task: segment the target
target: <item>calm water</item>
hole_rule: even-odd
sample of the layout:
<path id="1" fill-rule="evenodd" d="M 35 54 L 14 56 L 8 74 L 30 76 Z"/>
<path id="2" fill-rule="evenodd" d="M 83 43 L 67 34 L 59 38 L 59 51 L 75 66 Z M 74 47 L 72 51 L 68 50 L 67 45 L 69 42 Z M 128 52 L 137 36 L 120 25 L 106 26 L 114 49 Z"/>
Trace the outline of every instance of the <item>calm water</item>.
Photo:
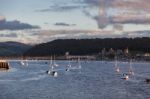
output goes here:
<path id="1" fill-rule="evenodd" d="M 133 65 L 133 69 L 135 73 L 135 75 L 130 77 L 130 79 L 126 81 L 122 79 L 121 80 L 122 76 L 121 74 L 117 74 L 114 70 L 114 62 L 103 62 L 99 61 L 81 62 L 82 68 L 81 70 L 74 70 L 67 72 L 64 70 L 68 63 L 67 61 L 56 61 L 60 66 L 55 69 L 58 70 L 58 77 L 53 77 L 45 73 L 48 68 L 48 64 L 47 64 L 43 61 L 32 61 L 28 62 L 28 67 L 26 66 L 21 66 L 20 62 L 18 62 L 10 61 L 11 69 L 7 71 L 0 71 L 0 99 L 150 99 L 150 84 L 145 84 L 144 79 L 146 78 L 150 78 L 150 63 L 134 62 Z M 124 73 L 128 71 L 129 63 L 125 62 L 119 62 L 119 65 L 122 73 Z"/>

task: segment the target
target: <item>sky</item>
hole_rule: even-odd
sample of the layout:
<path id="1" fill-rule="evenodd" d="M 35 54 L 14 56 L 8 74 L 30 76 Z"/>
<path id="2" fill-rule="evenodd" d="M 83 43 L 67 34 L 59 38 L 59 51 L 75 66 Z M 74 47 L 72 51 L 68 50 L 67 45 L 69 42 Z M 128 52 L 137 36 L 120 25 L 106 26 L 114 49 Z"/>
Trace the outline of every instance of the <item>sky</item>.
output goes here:
<path id="1" fill-rule="evenodd" d="M 76 39 L 87 38 L 118 38 L 127 37 L 131 38 L 136 37 L 150 37 L 150 0 L 0 0 L 0 42 L 11 41 L 15 41 L 24 43 L 35 44 L 39 43 L 48 42 L 57 39 L 68 39 L 72 38 Z"/>

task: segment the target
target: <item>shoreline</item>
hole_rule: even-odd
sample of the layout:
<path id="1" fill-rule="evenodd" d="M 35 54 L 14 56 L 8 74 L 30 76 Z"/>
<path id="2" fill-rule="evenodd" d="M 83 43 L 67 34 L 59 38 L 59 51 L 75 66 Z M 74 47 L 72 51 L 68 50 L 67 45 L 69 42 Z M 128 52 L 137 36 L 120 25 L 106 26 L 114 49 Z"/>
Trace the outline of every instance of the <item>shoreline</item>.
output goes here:
<path id="1" fill-rule="evenodd" d="M 45 57 L 0 57 L 0 60 L 38 60 L 36 61 L 41 60 L 51 60 L 51 57 L 52 56 L 47 56 Z M 64 56 L 55 56 L 57 57 L 52 59 L 53 60 L 76 60 L 80 58 L 81 61 L 115 61 L 115 59 L 102 59 L 94 57 L 96 58 L 94 59 L 85 59 L 87 58 L 83 59 L 79 57 L 78 57 L 74 59 L 69 58 L 71 59 L 68 58 L 68 59 Z M 142 59 L 144 58 L 140 59 L 136 59 L 134 58 L 131 60 L 134 62 L 150 62 L 150 59 Z M 126 62 L 128 62 L 132 59 L 128 58 L 124 58 L 126 59 L 117 59 L 117 61 Z"/>

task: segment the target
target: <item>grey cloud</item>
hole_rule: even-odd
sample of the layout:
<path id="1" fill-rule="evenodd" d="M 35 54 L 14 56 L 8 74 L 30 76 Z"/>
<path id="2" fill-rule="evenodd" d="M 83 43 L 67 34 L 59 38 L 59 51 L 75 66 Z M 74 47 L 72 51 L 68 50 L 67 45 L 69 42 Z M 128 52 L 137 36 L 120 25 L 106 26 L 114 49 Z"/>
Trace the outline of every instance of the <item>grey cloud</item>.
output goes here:
<path id="1" fill-rule="evenodd" d="M 12 21 L 8 21 L 4 18 L 0 20 L 0 30 L 18 30 L 31 29 L 38 29 L 39 27 L 38 26 L 34 26 L 27 23 L 23 23 L 19 21 L 16 20 Z"/>
<path id="2" fill-rule="evenodd" d="M 56 3 L 48 8 L 47 9 L 35 10 L 39 12 L 57 11 L 61 12 L 62 11 L 70 11 L 74 10 L 79 9 L 88 17 L 95 20 L 97 23 L 98 28 L 103 29 L 108 25 L 121 24 L 150 24 L 150 8 L 149 3 L 150 5 L 150 0 L 69 0 L 66 2 L 70 1 L 72 3 L 67 3 L 61 0 L 57 0 L 57 3 Z M 97 8 L 98 8 L 97 13 L 96 15 L 92 13 L 92 10 L 90 10 L 93 6 Z M 107 11 L 111 9 L 115 9 L 120 12 L 110 12 Z M 64 2 L 59 4 L 58 3 L 59 1 Z M 112 15 L 108 15 L 109 13 L 113 13 Z M 90 9 L 85 9 L 88 8 Z M 115 13 L 115 15 L 113 14 Z"/>
<path id="3" fill-rule="evenodd" d="M 70 24 L 63 22 L 58 22 L 53 25 L 60 26 L 75 26 L 77 24 Z"/>
<path id="4" fill-rule="evenodd" d="M 126 24 L 150 24 L 150 16 L 142 15 L 117 15 L 119 16 L 114 16 L 110 18 L 110 23 L 111 23 L 114 24 L 112 23 Z"/>
<path id="5" fill-rule="evenodd" d="M 77 5 L 78 4 L 74 5 L 53 5 L 48 8 L 44 9 L 36 10 L 36 12 L 44 12 L 55 11 L 53 12 L 58 11 L 56 12 L 65 11 L 69 11 L 79 9 L 85 6 Z"/>
<path id="6" fill-rule="evenodd" d="M 148 0 L 83 0 L 84 2 L 84 3 L 95 6 L 95 7 L 99 8 L 97 15 L 93 15 L 90 13 L 90 9 L 89 11 L 83 11 L 86 16 L 90 17 L 96 21 L 99 27 L 99 28 L 103 29 L 104 28 L 109 24 L 113 25 L 116 24 L 150 24 L 150 14 L 149 16 L 150 11 L 150 7 L 149 5 L 150 1 Z M 115 9 L 119 11 L 119 12 L 115 13 L 117 14 L 115 15 L 112 14 L 110 17 L 107 12 L 110 9 Z"/>
<path id="7" fill-rule="evenodd" d="M 150 37 L 150 30 L 147 30 L 143 31 L 136 31 L 129 33 L 134 37 Z"/>
<path id="8" fill-rule="evenodd" d="M 9 37 L 7 38 L 11 37 L 9 38 L 14 38 L 18 37 L 16 33 L 12 33 L 8 34 L 0 34 L 0 37 Z"/>
<path id="9" fill-rule="evenodd" d="M 103 4 L 108 7 L 109 5 L 110 7 L 111 2 L 114 2 L 114 0 L 82 0 L 84 1 L 82 2 L 90 5 L 99 7 L 102 3 Z"/>
<path id="10" fill-rule="evenodd" d="M 102 29 L 106 27 L 107 25 L 112 24 L 110 25 L 117 24 L 150 24 L 150 17 L 148 17 L 150 12 L 150 5 L 149 7 L 150 1 L 148 0 L 72 0 L 73 1 L 69 0 L 70 1 L 73 3 L 65 3 L 59 4 L 57 3 L 53 5 L 46 9 L 36 10 L 36 11 L 40 12 L 57 11 L 61 12 L 62 11 L 73 11 L 71 10 L 81 9 L 85 15 L 93 19 L 97 22 L 98 27 Z M 110 9 L 114 9 L 121 10 L 119 11 L 123 14 L 117 13 L 115 17 L 114 15 L 109 16 L 108 14 L 108 10 Z M 93 6 L 98 8 L 97 15 L 93 15 L 89 9 L 87 11 L 86 8 L 89 8 L 93 7 Z M 141 14 L 140 15 L 141 12 L 143 16 L 141 17 L 140 18 Z M 128 16 L 124 16 L 125 13 Z M 127 10 L 124 12 L 122 11 Z M 140 13 L 138 13 L 139 11 Z"/>
<path id="11" fill-rule="evenodd" d="M 132 38 L 130 37 L 150 37 L 150 31 L 125 31 L 118 33 L 114 33 L 114 31 L 112 30 L 102 30 L 98 29 L 94 30 L 86 30 L 70 29 L 72 30 L 68 29 L 69 30 L 63 29 L 60 29 L 56 30 L 45 30 L 27 31 L 25 31 L 29 33 L 23 33 L 29 35 L 26 37 L 22 36 L 19 40 L 21 40 L 27 42 L 38 43 L 47 42 L 52 40 L 62 38 L 60 39 L 65 38 L 63 39 L 72 38 L 82 38 L 80 39 L 85 38 L 115 38 L 128 37 Z M 119 25 L 114 28 L 121 30 L 121 26 Z M 31 36 L 30 33 L 33 33 Z"/>
<path id="12" fill-rule="evenodd" d="M 114 24 L 113 26 L 114 30 L 123 31 L 123 25 L 119 24 Z"/>
<path id="13" fill-rule="evenodd" d="M 89 4 L 97 6 L 99 6 L 100 0 L 85 0 L 82 2 Z"/>

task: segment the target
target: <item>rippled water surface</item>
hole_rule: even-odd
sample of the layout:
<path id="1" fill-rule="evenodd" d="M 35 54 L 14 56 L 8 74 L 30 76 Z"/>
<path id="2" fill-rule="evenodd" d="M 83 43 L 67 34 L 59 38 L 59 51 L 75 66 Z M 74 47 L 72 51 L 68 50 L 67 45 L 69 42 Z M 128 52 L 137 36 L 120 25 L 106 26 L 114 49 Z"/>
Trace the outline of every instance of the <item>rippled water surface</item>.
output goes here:
<path id="1" fill-rule="evenodd" d="M 97 61 L 81 62 L 82 68 L 80 69 L 75 69 L 68 72 L 65 71 L 66 66 L 68 65 L 68 61 L 56 61 L 58 65 L 60 66 L 54 69 L 58 71 L 58 77 L 53 77 L 45 73 L 48 69 L 48 65 L 46 61 L 28 61 L 28 66 L 23 66 L 19 63 L 21 62 L 14 61 L 10 61 L 11 69 L 7 71 L 0 71 L 0 99 L 150 99 L 150 84 L 147 84 L 144 82 L 145 78 L 150 78 L 150 63 L 138 62 L 133 62 L 133 69 L 135 73 L 135 75 L 130 77 L 127 81 L 122 79 L 122 73 L 126 73 L 127 72 L 129 67 L 129 63 L 125 62 L 119 62 L 118 66 L 120 67 L 121 73 L 117 74 L 114 69 L 114 62 L 105 62 Z"/>

